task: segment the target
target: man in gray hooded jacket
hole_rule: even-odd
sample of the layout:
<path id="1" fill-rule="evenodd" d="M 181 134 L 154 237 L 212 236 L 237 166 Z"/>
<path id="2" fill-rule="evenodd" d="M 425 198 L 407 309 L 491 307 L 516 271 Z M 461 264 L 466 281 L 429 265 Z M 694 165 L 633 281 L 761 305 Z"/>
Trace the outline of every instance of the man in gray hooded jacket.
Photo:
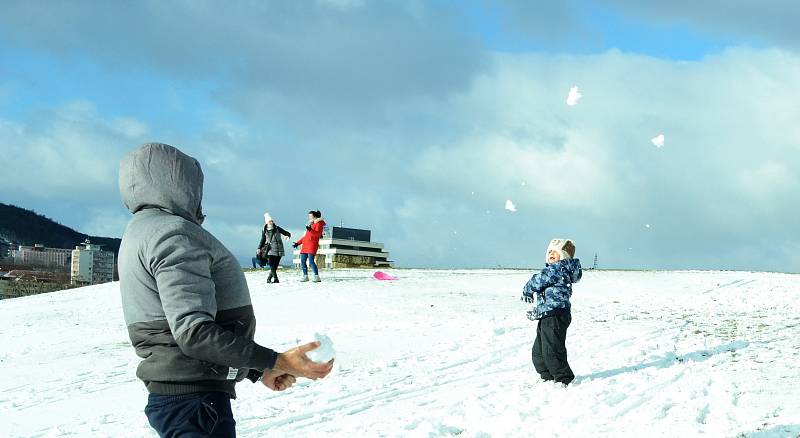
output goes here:
<path id="1" fill-rule="evenodd" d="M 119 180 L 120 193 L 127 208 L 134 214 L 125 231 L 119 253 L 120 287 L 124 314 L 130 339 L 142 361 L 136 372 L 150 393 L 145 411 L 151 424 L 161 436 L 235 436 L 235 425 L 230 408 L 230 398 L 235 398 L 234 384 L 246 378 L 278 391 L 291 387 L 296 377 L 323 378 L 332 370 L 332 363 L 320 364 L 313 362 L 304 354 L 320 345 L 314 342 L 280 353 L 254 343 L 256 323 L 247 284 L 241 268 L 233 255 L 215 238 L 201 227 L 204 217 L 202 212 L 203 174 L 198 161 L 167 144 L 152 143 L 139 146 L 121 161 Z"/>

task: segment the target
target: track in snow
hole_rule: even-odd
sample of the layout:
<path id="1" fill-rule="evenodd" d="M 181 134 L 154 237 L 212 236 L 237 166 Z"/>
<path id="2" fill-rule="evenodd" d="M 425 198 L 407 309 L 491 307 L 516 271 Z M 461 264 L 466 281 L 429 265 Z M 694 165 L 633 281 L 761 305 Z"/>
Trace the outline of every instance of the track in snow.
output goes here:
<path id="1" fill-rule="evenodd" d="M 566 390 L 537 380 L 529 359 L 535 326 L 525 318 L 526 307 L 517 300 L 530 271 L 397 271 L 398 282 L 376 282 L 364 271 L 323 272 L 322 284 L 299 283 L 294 273 L 282 273 L 282 284 L 267 285 L 265 272 L 247 273 L 259 324 L 257 341 L 282 350 L 308 339 L 316 330 L 331 335 L 339 355 L 334 373 L 322 382 L 303 381 L 287 392 L 277 394 L 247 382 L 238 386 L 239 398 L 233 402 L 240 436 L 464 436 L 468 437 L 543 436 L 615 436 L 637 434 L 652 436 L 728 436 L 777 437 L 800 435 L 800 351 L 800 276 L 736 272 L 586 272 L 573 297 L 573 322 L 568 335 L 568 349 L 577 380 Z M 138 359 L 129 345 L 119 306 L 117 283 L 0 302 L 0 417 L 0 436 L 153 436 L 141 411 L 147 396 L 134 374 Z"/>

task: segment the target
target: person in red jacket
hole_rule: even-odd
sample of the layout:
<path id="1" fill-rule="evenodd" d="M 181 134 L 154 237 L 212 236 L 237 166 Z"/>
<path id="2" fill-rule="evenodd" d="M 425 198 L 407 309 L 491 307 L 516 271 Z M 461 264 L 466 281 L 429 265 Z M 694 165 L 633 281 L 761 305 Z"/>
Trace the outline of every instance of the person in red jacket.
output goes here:
<path id="1" fill-rule="evenodd" d="M 323 233 L 325 222 L 321 216 L 321 211 L 309 211 L 309 222 L 306 226 L 306 232 L 298 241 L 293 244 L 294 248 L 302 245 L 300 261 L 303 274 L 300 282 L 305 282 L 309 281 L 308 274 L 308 269 L 306 262 L 311 266 L 313 273 L 312 282 L 321 282 L 318 273 L 318 268 L 315 262 L 315 257 L 319 247 L 319 241 Z"/>

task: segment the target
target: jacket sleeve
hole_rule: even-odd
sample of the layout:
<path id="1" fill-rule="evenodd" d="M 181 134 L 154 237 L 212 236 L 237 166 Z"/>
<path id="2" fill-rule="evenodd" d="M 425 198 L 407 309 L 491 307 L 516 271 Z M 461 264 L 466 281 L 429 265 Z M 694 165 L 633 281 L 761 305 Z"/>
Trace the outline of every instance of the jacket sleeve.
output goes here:
<path id="1" fill-rule="evenodd" d="M 312 235 L 311 236 L 316 239 L 321 238 L 322 234 L 323 234 L 324 226 L 323 222 L 319 221 L 321 222 L 315 222 L 315 223 L 311 225 L 311 229 L 306 231 L 308 232 L 306 234 Z"/>
<path id="2" fill-rule="evenodd" d="M 541 273 L 533 275 L 523 288 L 523 294 L 532 295 L 533 292 L 540 292 L 546 288 L 554 284 L 553 279 L 553 269 L 550 265 L 543 269 Z"/>
<path id="3" fill-rule="evenodd" d="M 291 237 L 291 233 L 287 231 L 280 227 L 277 227 L 277 229 L 279 232 L 281 234 L 287 237 Z"/>
<path id="4" fill-rule="evenodd" d="M 572 283 L 576 283 L 580 281 L 582 277 L 582 268 L 580 262 L 576 259 L 574 263 L 575 267 L 571 277 Z"/>
<path id="5" fill-rule="evenodd" d="M 248 379 L 255 383 L 260 379 L 264 371 L 260 371 L 255 369 L 251 369 L 248 373 L 246 377 Z"/>
<path id="6" fill-rule="evenodd" d="M 534 289 L 534 286 L 536 278 L 538 274 L 536 274 L 524 285 L 522 294 L 525 296 L 533 297 L 534 293 L 538 291 L 539 290 Z"/>
<path id="7" fill-rule="evenodd" d="M 215 286 L 211 278 L 211 255 L 201 236 L 195 237 L 178 229 L 157 237 L 148 250 L 151 271 L 155 278 L 161 303 L 172 334 L 181 351 L 187 356 L 213 363 L 238 368 L 248 368 L 261 370 L 273 368 L 277 357 L 276 352 L 223 328 L 214 321 L 217 310 Z"/>
<path id="8" fill-rule="evenodd" d="M 263 227 L 262 229 L 261 238 L 258 247 L 259 249 L 263 247 L 265 245 L 266 241 L 266 232 L 265 234 Z"/>

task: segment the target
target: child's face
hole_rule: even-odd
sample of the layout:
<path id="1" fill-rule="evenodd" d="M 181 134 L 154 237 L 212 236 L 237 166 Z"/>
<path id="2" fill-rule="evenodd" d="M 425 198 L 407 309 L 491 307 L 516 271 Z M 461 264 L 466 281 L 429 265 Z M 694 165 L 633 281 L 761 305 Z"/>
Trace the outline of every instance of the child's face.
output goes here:
<path id="1" fill-rule="evenodd" d="M 554 250 L 550 250 L 547 255 L 547 263 L 554 263 L 559 261 L 560 259 L 560 254 Z"/>

